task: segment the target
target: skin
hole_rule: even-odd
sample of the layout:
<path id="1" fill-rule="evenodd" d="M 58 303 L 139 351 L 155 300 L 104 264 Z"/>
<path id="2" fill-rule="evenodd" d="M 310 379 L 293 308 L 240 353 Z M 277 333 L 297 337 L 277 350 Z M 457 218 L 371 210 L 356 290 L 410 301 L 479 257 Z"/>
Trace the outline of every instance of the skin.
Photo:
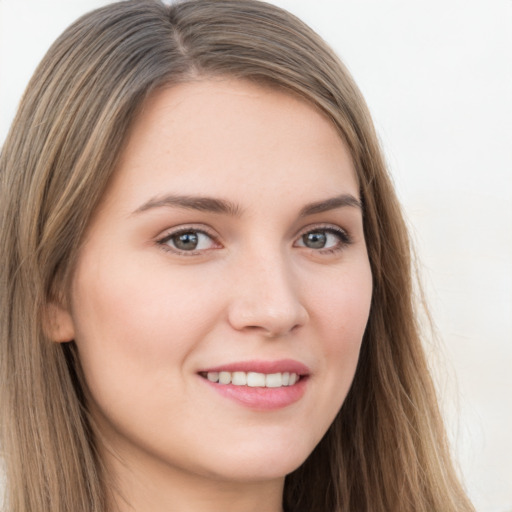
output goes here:
<path id="1" fill-rule="evenodd" d="M 86 380 L 91 414 L 101 435 L 101 453 L 117 487 L 112 497 L 120 511 L 269 511 L 280 511 L 284 477 L 305 460 L 329 427 L 346 396 L 354 374 L 371 302 L 372 282 L 363 231 L 358 184 L 349 151 L 331 122 L 312 105 L 290 94 L 241 81 L 215 79 L 177 85 L 154 93 L 134 124 L 113 179 L 87 231 L 72 280 L 69 307 L 55 307 L 54 341 L 76 340 Z M 298 401 L 275 410 L 254 410 L 216 392 L 198 372 L 215 366 L 254 359 L 267 361 L 294 359 L 310 368 L 304 393 Z M 210 197 L 229 202 L 229 211 L 200 210 L 163 200 L 168 196 Z M 196 249 L 177 250 L 175 232 L 184 229 L 200 238 Z M 306 206 L 340 196 L 352 198 L 346 205 L 324 204 L 324 211 L 301 212 Z M 310 246 L 319 236 L 325 247 Z"/>

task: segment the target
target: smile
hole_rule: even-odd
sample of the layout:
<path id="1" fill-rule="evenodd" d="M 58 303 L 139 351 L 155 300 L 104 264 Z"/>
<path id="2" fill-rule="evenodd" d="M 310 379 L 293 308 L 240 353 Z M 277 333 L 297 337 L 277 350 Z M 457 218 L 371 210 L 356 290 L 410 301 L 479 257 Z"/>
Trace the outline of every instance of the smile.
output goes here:
<path id="1" fill-rule="evenodd" d="M 249 361 L 229 363 L 219 366 L 204 369 L 198 373 L 202 381 L 213 390 L 231 401 L 254 410 L 267 411 L 285 408 L 300 400 L 306 391 L 311 373 L 309 367 L 297 361 L 288 359 L 275 361 Z"/>
<path id="2" fill-rule="evenodd" d="M 206 378 L 211 382 L 227 385 L 255 387 L 278 388 L 288 386 L 294 386 L 300 377 L 297 373 L 284 372 L 265 374 L 266 373 L 237 371 L 231 372 L 227 371 L 215 372 L 206 372 Z"/>

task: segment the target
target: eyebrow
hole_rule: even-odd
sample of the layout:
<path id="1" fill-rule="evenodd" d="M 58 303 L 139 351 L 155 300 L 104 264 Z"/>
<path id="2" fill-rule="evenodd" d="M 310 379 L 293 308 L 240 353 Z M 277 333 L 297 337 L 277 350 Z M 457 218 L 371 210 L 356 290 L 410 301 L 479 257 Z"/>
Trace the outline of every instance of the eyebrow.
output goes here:
<path id="1" fill-rule="evenodd" d="M 181 195 L 167 195 L 163 197 L 152 198 L 134 211 L 133 213 L 138 213 L 146 211 L 150 209 L 162 207 L 175 207 L 192 210 L 224 214 L 237 217 L 241 215 L 241 208 L 236 204 L 227 200 L 208 197 Z"/>
<path id="2" fill-rule="evenodd" d="M 180 208 L 214 213 L 225 214 L 236 217 L 242 216 L 242 208 L 237 204 L 228 200 L 209 197 L 182 195 L 165 195 L 167 196 L 152 198 L 134 211 L 134 215 L 151 209 L 163 207 L 176 207 Z M 353 207 L 362 210 L 363 208 L 360 200 L 350 194 L 343 194 L 328 199 L 308 204 L 300 210 L 299 216 L 304 217 L 344 207 Z"/>
<path id="3" fill-rule="evenodd" d="M 343 207 L 352 207 L 360 209 L 362 212 L 363 208 L 361 201 L 351 194 L 343 194 L 328 199 L 308 204 L 301 209 L 300 213 L 300 217 L 303 217 L 320 213 Z"/>

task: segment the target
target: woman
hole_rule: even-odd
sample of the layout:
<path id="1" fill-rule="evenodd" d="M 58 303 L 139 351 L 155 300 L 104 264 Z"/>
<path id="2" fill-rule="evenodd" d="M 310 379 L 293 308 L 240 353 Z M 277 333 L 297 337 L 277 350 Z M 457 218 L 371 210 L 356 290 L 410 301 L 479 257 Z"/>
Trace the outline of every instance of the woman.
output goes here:
<path id="1" fill-rule="evenodd" d="M 7 476 L 7 510 L 93 510 L 380 511 L 472 511 L 455 476 L 415 320 L 407 233 L 364 101 L 343 65 L 317 35 L 287 12 L 253 0 L 191 0 L 168 6 L 152 1 L 129 1 L 107 6 L 81 18 L 58 39 L 34 73 L 1 154 L 1 246 L 2 440 Z"/>

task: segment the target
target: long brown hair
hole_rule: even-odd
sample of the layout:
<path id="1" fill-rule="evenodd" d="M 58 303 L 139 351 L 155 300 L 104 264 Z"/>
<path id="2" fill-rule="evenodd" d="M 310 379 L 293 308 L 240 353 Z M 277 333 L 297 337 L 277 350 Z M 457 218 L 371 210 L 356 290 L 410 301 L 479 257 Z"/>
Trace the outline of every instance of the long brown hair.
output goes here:
<path id="1" fill-rule="evenodd" d="M 411 256 L 407 232 L 365 102 L 345 67 L 318 35 L 288 12 L 256 0 L 189 0 L 169 6 L 154 0 L 131 0 L 106 6 L 82 17 L 63 33 L 47 53 L 28 86 L 0 156 L 0 247 L 1 439 L 7 477 L 7 511 L 106 512 L 106 485 L 86 407 L 74 345 L 52 343 L 44 334 L 45 307 L 50 300 L 65 300 L 65 291 L 85 229 L 113 171 L 131 123 L 148 95 L 160 86 L 207 77 L 228 76 L 287 89 L 311 102 L 329 116 L 350 148 L 359 179 L 364 210 L 364 228 L 374 282 L 372 306 L 353 385 L 331 428 L 303 465 L 285 479 L 284 509 L 295 512 L 473 511 L 454 473 L 433 387 L 420 339 L 413 300 Z"/>

